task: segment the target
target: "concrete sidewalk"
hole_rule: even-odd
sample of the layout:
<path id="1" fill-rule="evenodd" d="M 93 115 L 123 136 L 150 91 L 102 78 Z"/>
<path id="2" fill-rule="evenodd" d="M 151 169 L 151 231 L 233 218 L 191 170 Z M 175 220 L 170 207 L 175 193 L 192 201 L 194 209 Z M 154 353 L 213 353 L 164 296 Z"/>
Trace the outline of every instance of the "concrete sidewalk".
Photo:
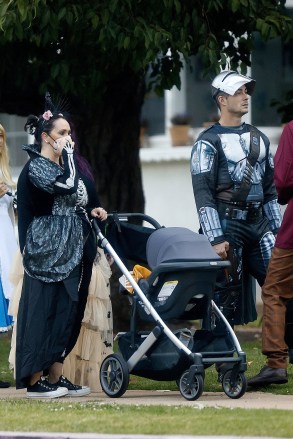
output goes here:
<path id="1" fill-rule="evenodd" d="M 257 392 L 246 392 L 244 396 L 239 399 L 232 399 L 228 397 L 222 392 L 204 392 L 202 396 L 196 401 L 188 401 L 182 397 L 179 391 L 153 391 L 127 390 L 123 396 L 119 398 L 110 398 L 102 392 L 93 393 L 88 396 L 75 398 L 69 397 L 60 398 L 52 400 L 58 402 L 67 402 L 71 403 L 78 402 L 97 402 L 105 404 L 125 405 L 156 405 L 196 407 L 200 409 L 207 407 L 238 408 L 251 409 L 270 409 L 293 410 L 293 395 L 277 395 L 269 393 Z M 14 386 L 7 389 L 0 389 L 0 400 L 13 399 L 26 399 L 26 390 L 16 390 Z"/>

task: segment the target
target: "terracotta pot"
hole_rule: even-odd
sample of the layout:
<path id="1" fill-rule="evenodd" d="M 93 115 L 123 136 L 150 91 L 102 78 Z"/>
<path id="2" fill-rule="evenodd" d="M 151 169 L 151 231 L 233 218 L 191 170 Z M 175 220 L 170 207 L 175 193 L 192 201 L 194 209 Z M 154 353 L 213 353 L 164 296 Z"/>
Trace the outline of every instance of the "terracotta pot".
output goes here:
<path id="1" fill-rule="evenodd" d="M 190 138 L 189 133 L 191 126 L 189 125 L 174 125 L 170 127 L 170 132 L 172 144 L 174 146 L 185 146 L 190 144 Z"/>

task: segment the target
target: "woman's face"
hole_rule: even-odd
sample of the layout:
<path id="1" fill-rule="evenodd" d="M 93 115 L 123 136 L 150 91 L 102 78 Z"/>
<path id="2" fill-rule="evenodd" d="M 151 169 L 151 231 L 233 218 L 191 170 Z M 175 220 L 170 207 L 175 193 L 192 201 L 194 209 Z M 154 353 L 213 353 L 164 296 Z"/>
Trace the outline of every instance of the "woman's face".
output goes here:
<path id="1" fill-rule="evenodd" d="M 54 121 L 52 130 L 47 134 L 46 132 L 45 143 L 50 144 L 54 151 L 55 155 L 61 156 L 62 150 L 66 142 L 67 141 L 72 142 L 71 135 L 71 131 L 69 123 L 64 119 L 63 118 L 59 118 Z"/>
<path id="2" fill-rule="evenodd" d="M 58 119 L 56 119 L 54 123 L 54 127 L 49 134 L 54 141 L 56 141 L 61 138 L 66 137 L 71 135 L 71 131 L 69 123 L 64 119 L 62 118 Z"/>

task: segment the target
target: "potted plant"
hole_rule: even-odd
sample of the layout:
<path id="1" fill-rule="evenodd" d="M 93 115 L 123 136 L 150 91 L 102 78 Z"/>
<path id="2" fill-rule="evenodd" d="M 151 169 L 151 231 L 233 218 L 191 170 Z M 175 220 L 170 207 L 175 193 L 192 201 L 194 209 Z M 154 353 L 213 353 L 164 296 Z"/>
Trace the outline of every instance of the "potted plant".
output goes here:
<path id="1" fill-rule="evenodd" d="M 189 145 L 190 143 L 190 136 L 191 120 L 191 116 L 187 114 L 183 113 L 179 113 L 172 116 L 171 119 L 172 126 L 170 128 L 170 132 L 172 144 L 174 146 L 182 146 Z"/>

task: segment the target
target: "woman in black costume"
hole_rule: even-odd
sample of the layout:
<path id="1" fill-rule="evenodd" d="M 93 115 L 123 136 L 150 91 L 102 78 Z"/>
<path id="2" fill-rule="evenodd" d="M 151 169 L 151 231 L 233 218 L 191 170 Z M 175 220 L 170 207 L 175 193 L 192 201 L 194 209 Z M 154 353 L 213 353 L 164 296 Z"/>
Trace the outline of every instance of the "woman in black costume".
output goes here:
<path id="1" fill-rule="evenodd" d="M 96 255 L 96 240 L 89 217 L 95 217 L 103 222 L 107 217 L 106 211 L 95 204 L 93 186 L 89 179 L 78 173 L 73 153 L 74 149 L 69 122 L 66 117 L 56 111 L 49 96 L 46 96 L 46 111 L 41 117 L 29 116 L 24 130 L 35 136 L 35 144 L 22 146 L 30 156 L 19 177 L 17 191 L 18 195 L 19 239 L 25 273 L 17 320 L 16 353 L 16 388 L 27 388 L 27 398 L 53 398 L 67 395 L 80 396 L 90 394 L 90 387 L 74 385 L 62 375 L 63 361 L 73 347 L 78 337 L 87 297 L 93 262 Z"/>

